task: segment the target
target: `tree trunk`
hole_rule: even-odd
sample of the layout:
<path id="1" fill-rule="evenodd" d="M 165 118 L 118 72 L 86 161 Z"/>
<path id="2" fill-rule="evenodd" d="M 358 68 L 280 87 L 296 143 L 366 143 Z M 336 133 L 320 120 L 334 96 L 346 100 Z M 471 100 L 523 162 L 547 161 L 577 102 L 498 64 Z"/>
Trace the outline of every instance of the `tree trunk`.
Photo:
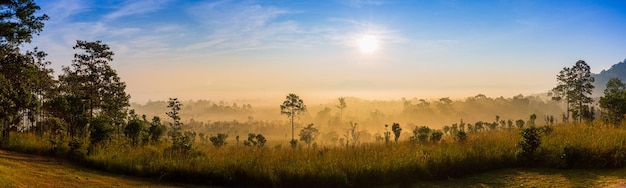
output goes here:
<path id="1" fill-rule="evenodd" d="M 295 113 L 294 115 L 294 110 L 292 107 L 291 112 L 291 117 L 292 133 L 292 141 L 295 140 L 294 137 L 294 129 L 295 129 L 294 125 L 294 121 Z"/>
<path id="2" fill-rule="evenodd" d="M 569 123 L 570 117 L 570 104 L 569 99 L 567 99 L 567 103 L 565 104 L 567 104 L 566 109 L 567 117 L 566 115 L 567 119 L 566 119 Z"/>

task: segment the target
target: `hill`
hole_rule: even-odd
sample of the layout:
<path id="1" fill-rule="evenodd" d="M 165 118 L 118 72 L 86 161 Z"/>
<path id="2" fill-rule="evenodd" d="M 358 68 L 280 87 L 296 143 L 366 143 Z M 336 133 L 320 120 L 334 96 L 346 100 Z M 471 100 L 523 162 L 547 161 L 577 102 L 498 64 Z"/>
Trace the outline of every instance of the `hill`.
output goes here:
<path id="1" fill-rule="evenodd" d="M 609 79 L 616 77 L 622 80 L 622 82 L 626 81 L 626 59 L 623 60 L 623 61 L 613 65 L 607 70 L 603 70 L 598 74 L 592 74 L 592 75 L 595 79 L 594 85 L 596 86 L 594 90 L 593 96 L 602 96 L 607 83 Z"/>

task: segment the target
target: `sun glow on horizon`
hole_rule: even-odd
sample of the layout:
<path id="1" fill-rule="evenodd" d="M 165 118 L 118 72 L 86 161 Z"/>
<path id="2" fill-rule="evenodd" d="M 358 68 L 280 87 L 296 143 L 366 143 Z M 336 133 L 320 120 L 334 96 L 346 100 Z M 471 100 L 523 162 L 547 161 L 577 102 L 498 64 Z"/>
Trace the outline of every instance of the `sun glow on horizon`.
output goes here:
<path id="1" fill-rule="evenodd" d="M 362 52 L 367 54 L 372 53 L 378 50 L 379 44 L 378 40 L 375 36 L 369 35 L 364 35 L 360 37 L 359 37 L 357 41 L 357 44 L 361 51 Z"/>

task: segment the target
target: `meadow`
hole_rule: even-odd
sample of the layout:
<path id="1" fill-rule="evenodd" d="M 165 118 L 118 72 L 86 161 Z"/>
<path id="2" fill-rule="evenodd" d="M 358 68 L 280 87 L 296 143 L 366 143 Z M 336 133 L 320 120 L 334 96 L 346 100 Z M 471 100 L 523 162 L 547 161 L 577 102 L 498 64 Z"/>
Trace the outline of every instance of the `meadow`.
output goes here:
<path id="1" fill-rule="evenodd" d="M 248 147 L 231 143 L 218 148 L 203 143 L 197 142 L 191 152 L 181 153 L 169 152 L 165 149 L 172 143 L 163 142 L 134 147 L 122 140 L 113 140 L 109 143 L 101 146 L 88 156 L 84 147 L 72 153 L 67 145 L 63 145 L 54 153 L 49 138 L 29 133 L 14 134 L 6 148 L 15 151 L 63 157 L 71 157 L 85 166 L 110 172 L 169 181 L 209 185 L 238 186 L 267 186 L 278 187 L 301 186 L 358 187 L 363 186 L 408 185 L 435 180 L 443 180 L 468 176 L 498 169 L 520 167 L 564 169 L 568 168 L 591 169 L 623 168 L 626 158 L 626 128 L 599 122 L 558 124 L 551 126 L 552 131 L 541 133 L 540 144 L 530 161 L 526 158 L 520 157 L 521 149 L 519 142 L 524 140 L 520 133 L 520 129 L 509 129 L 503 128 L 492 131 L 486 130 L 467 134 L 467 139 L 461 142 L 452 135 L 445 135 L 440 142 L 414 142 L 405 140 L 385 142 L 364 143 L 346 146 L 322 145 L 315 147 L 303 145 L 292 148 L 277 141 L 271 142 L 262 147 Z"/>

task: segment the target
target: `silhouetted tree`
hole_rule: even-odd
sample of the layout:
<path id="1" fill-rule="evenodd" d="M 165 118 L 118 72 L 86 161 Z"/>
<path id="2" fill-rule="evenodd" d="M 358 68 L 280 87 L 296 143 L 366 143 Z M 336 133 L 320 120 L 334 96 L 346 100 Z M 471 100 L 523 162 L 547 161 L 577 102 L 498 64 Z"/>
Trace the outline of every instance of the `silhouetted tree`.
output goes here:
<path id="1" fill-rule="evenodd" d="M 336 106 L 340 111 L 340 116 L 339 120 L 341 123 L 343 115 L 343 111 L 347 106 L 345 100 L 345 98 L 341 97 L 342 98 L 338 98 L 339 103 L 340 104 Z"/>
<path id="2" fill-rule="evenodd" d="M 593 115 L 590 105 L 594 100 L 589 96 L 592 94 L 594 86 L 593 85 L 594 79 L 591 75 L 589 64 L 582 60 L 578 60 L 572 68 L 565 67 L 557 76 L 557 86 L 552 89 L 553 99 L 558 100 L 565 98 L 567 105 L 567 119 L 569 119 L 569 112 L 570 110 L 580 123 L 583 119 L 591 120 Z"/>
<path id="3" fill-rule="evenodd" d="M 360 132 L 356 129 L 358 129 L 358 124 L 354 122 L 350 122 L 350 126 L 347 130 L 346 134 L 344 136 L 346 139 L 346 146 L 350 146 L 349 145 L 351 141 L 353 145 L 356 145 L 358 143 L 360 135 Z"/>
<path id="4" fill-rule="evenodd" d="M 180 131 L 182 128 L 183 123 L 181 122 L 180 121 L 180 112 L 182 105 L 178 99 L 176 98 L 170 98 L 168 102 L 168 104 L 167 108 L 171 109 L 170 110 L 169 112 L 166 112 L 166 115 L 171 118 L 173 122 L 170 122 L 170 127 L 172 130 L 173 131 Z"/>
<path id="5" fill-rule="evenodd" d="M 583 119 L 592 120 L 593 118 L 593 111 L 590 106 L 593 101 L 591 95 L 595 86 L 592 84 L 594 81 L 594 77 L 591 76 L 590 67 L 585 61 L 579 60 L 572 68 L 573 75 L 571 78 L 572 90 L 569 92 L 572 93 L 571 97 L 571 101 L 573 104 L 573 112 L 575 115 L 576 113 L 580 123 Z"/>
<path id="6" fill-rule="evenodd" d="M 559 73 L 557 76 L 557 86 L 550 91 L 550 95 L 552 95 L 552 100 L 559 101 L 564 100 L 566 103 L 566 117 L 563 119 L 569 120 L 570 116 L 570 110 L 571 112 L 570 106 L 572 85 L 571 82 L 572 73 L 571 68 L 567 67 L 564 67 Z"/>
<path id="7" fill-rule="evenodd" d="M 301 130 L 299 135 L 300 137 L 300 141 L 304 141 L 309 147 L 313 141 L 314 142 L 319 133 L 318 129 L 314 128 L 313 125 L 314 124 L 309 124 L 308 126 Z"/>
<path id="8" fill-rule="evenodd" d="M 402 129 L 398 123 L 393 123 L 392 126 L 392 133 L 393 131 L 395 138 L 394 136 L 394 141 L 397 142 L 399 138 L 402 131 Z"/>
<path id="9" fill-rule="evenodd" d="M 180 110 L 182 105 L 177 98 L 170 98 L 168 102 L 168 108 L 170 108 L 170 111 L 165 113 L 172 119 L 173 122 L 169 122 L 171 130 L 168 133 L 168 134 L 172 140 L 172 145 L 170 149 L 176 151 L 180 151 L 184 153 L 192 150 L 193 146 L 193 138 L 191 134 L 184 134 L 181 132 L 183 124 L 180 120 Z"/>
<path id="10" fill-rule="evenodd" d="M 287 115 L 290 119 L 291 120 L 292 132 L 292 141 L 290 142 L 297 143 L 294 138 L 294 133 L 295 127 L 294 122 L 294 118 L 298 117 L 301 113 L 306 111 L 306 106 L 303 101 L 303 100 L 299 98 L 300 97 L 296 95 L 292 93 L 292 94 L 287 95 L 285 100 L 281 106 L 280 105 L 281 110 L 281 114 Z"/>

